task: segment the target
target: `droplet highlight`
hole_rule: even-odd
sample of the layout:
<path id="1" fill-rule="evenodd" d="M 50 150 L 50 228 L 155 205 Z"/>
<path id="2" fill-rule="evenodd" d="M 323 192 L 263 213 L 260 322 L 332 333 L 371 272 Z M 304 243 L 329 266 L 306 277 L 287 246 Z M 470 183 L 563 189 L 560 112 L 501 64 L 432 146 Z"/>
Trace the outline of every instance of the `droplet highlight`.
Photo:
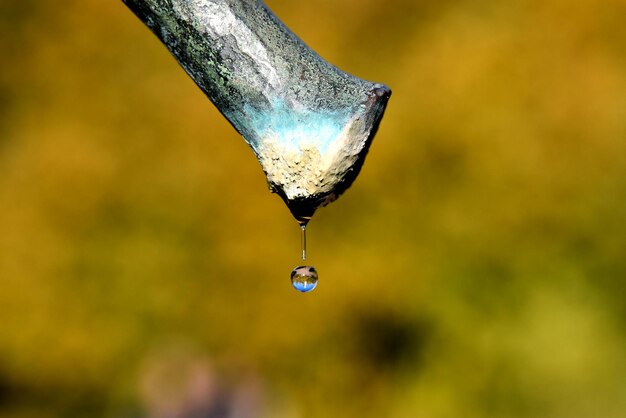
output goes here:
<path id="1" fill-rule="evenodd" d="M 291 274 L 291 281 L 294 288 L 299 291 L 304 293 L 312 291 L 317 286 L 318 280 L 318 276 L 317 272 L 315 268 L 311 266 L 299 266 L 294 268 Z"/>

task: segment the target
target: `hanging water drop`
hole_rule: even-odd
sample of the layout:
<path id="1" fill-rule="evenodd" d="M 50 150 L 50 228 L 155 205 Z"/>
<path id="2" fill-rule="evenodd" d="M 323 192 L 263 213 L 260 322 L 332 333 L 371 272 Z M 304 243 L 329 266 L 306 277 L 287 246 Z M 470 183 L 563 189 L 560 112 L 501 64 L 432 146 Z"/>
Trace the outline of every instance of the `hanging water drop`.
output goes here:
<path id="1" fill-rule="evenodd" d="M 297 266 L 291 273 L 291 281 L 294 288 L 303 293 L 312 291 L 317 286 L 318 276 L 316 269 L 311 266 Z M 302 260 L 306 260 L 306 227 L 309 219 L 297 219 L 300 226 L 301 236 L 301 254 Z"/>
<path id="2" fill-rule="evenodd" d="M 292 271 L 291 276 L 291 281 L 294 288 L 299 291 L 304 293 L 312 291 L 317 285 L 318 281 L 318 276 L 317 272 L 315 268 L 311 266 L 298 266 Z"/>

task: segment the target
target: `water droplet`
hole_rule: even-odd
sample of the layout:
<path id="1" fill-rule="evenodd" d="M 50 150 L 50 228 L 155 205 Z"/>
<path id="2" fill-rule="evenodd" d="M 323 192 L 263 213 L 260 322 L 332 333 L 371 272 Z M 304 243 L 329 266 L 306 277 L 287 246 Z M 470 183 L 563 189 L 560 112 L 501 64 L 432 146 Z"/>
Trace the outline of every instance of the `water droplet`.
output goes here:
<path id="1" fill-rule="evenodd" d="M 313 290 L 317 285 L 318 281 L 318 276 L 317 272 L 315 268 L 311 266 L 298 266 L 292 271 L 291 276 L 291 280 L 293 287 L 297 290 L 301 292 L 309 292 Z"/>

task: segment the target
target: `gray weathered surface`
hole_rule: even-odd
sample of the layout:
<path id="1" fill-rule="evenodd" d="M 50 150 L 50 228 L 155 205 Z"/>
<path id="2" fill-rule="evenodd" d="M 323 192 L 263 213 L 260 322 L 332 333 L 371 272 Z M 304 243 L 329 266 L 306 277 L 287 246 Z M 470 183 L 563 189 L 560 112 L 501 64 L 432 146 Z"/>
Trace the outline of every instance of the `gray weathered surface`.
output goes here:
<path id="1" fill-rule="evenodd" d="M 359 172 L 371 141 L 376 131 L 391 92 L 386 86 L 365 81 L 345 73 L 321 58 L 283 25 L 260 0 L 123 0 L 126 5 L 156 34 L 192 78 L 253 149 L 266 174 L 270 190 L 281 195 L 298 221 L 304 222 L 310 218 L 317 208 L 331 202 L 349 187 Z"/>

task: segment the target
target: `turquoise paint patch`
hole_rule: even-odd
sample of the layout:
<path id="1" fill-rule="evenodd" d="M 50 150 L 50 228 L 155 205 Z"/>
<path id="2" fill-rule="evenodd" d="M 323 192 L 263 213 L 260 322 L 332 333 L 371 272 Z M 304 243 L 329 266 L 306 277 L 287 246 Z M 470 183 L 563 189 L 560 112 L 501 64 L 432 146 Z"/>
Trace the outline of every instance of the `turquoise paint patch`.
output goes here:
<path id="1" fill-rule="evenodd" d="M 349 118 L 348 112 L 325 112 L 302 110 L 296 110 L 288 106 L 282 101 L 275 101 L 269 109 L 264 111 L 253 110 L 250 106 L 245 106 L 244 111 L 249 119 L 252 130 L 257 135 L 257 139 L 250 141 L 255 152 L 260 153 L 261 144 L 257 143 L 263 138 L 274 138 L 282 147 L 300 149 L 304 146 L 314 146 L 322 155 L 326 153 L 330 145 L 340 134 Z"/>

